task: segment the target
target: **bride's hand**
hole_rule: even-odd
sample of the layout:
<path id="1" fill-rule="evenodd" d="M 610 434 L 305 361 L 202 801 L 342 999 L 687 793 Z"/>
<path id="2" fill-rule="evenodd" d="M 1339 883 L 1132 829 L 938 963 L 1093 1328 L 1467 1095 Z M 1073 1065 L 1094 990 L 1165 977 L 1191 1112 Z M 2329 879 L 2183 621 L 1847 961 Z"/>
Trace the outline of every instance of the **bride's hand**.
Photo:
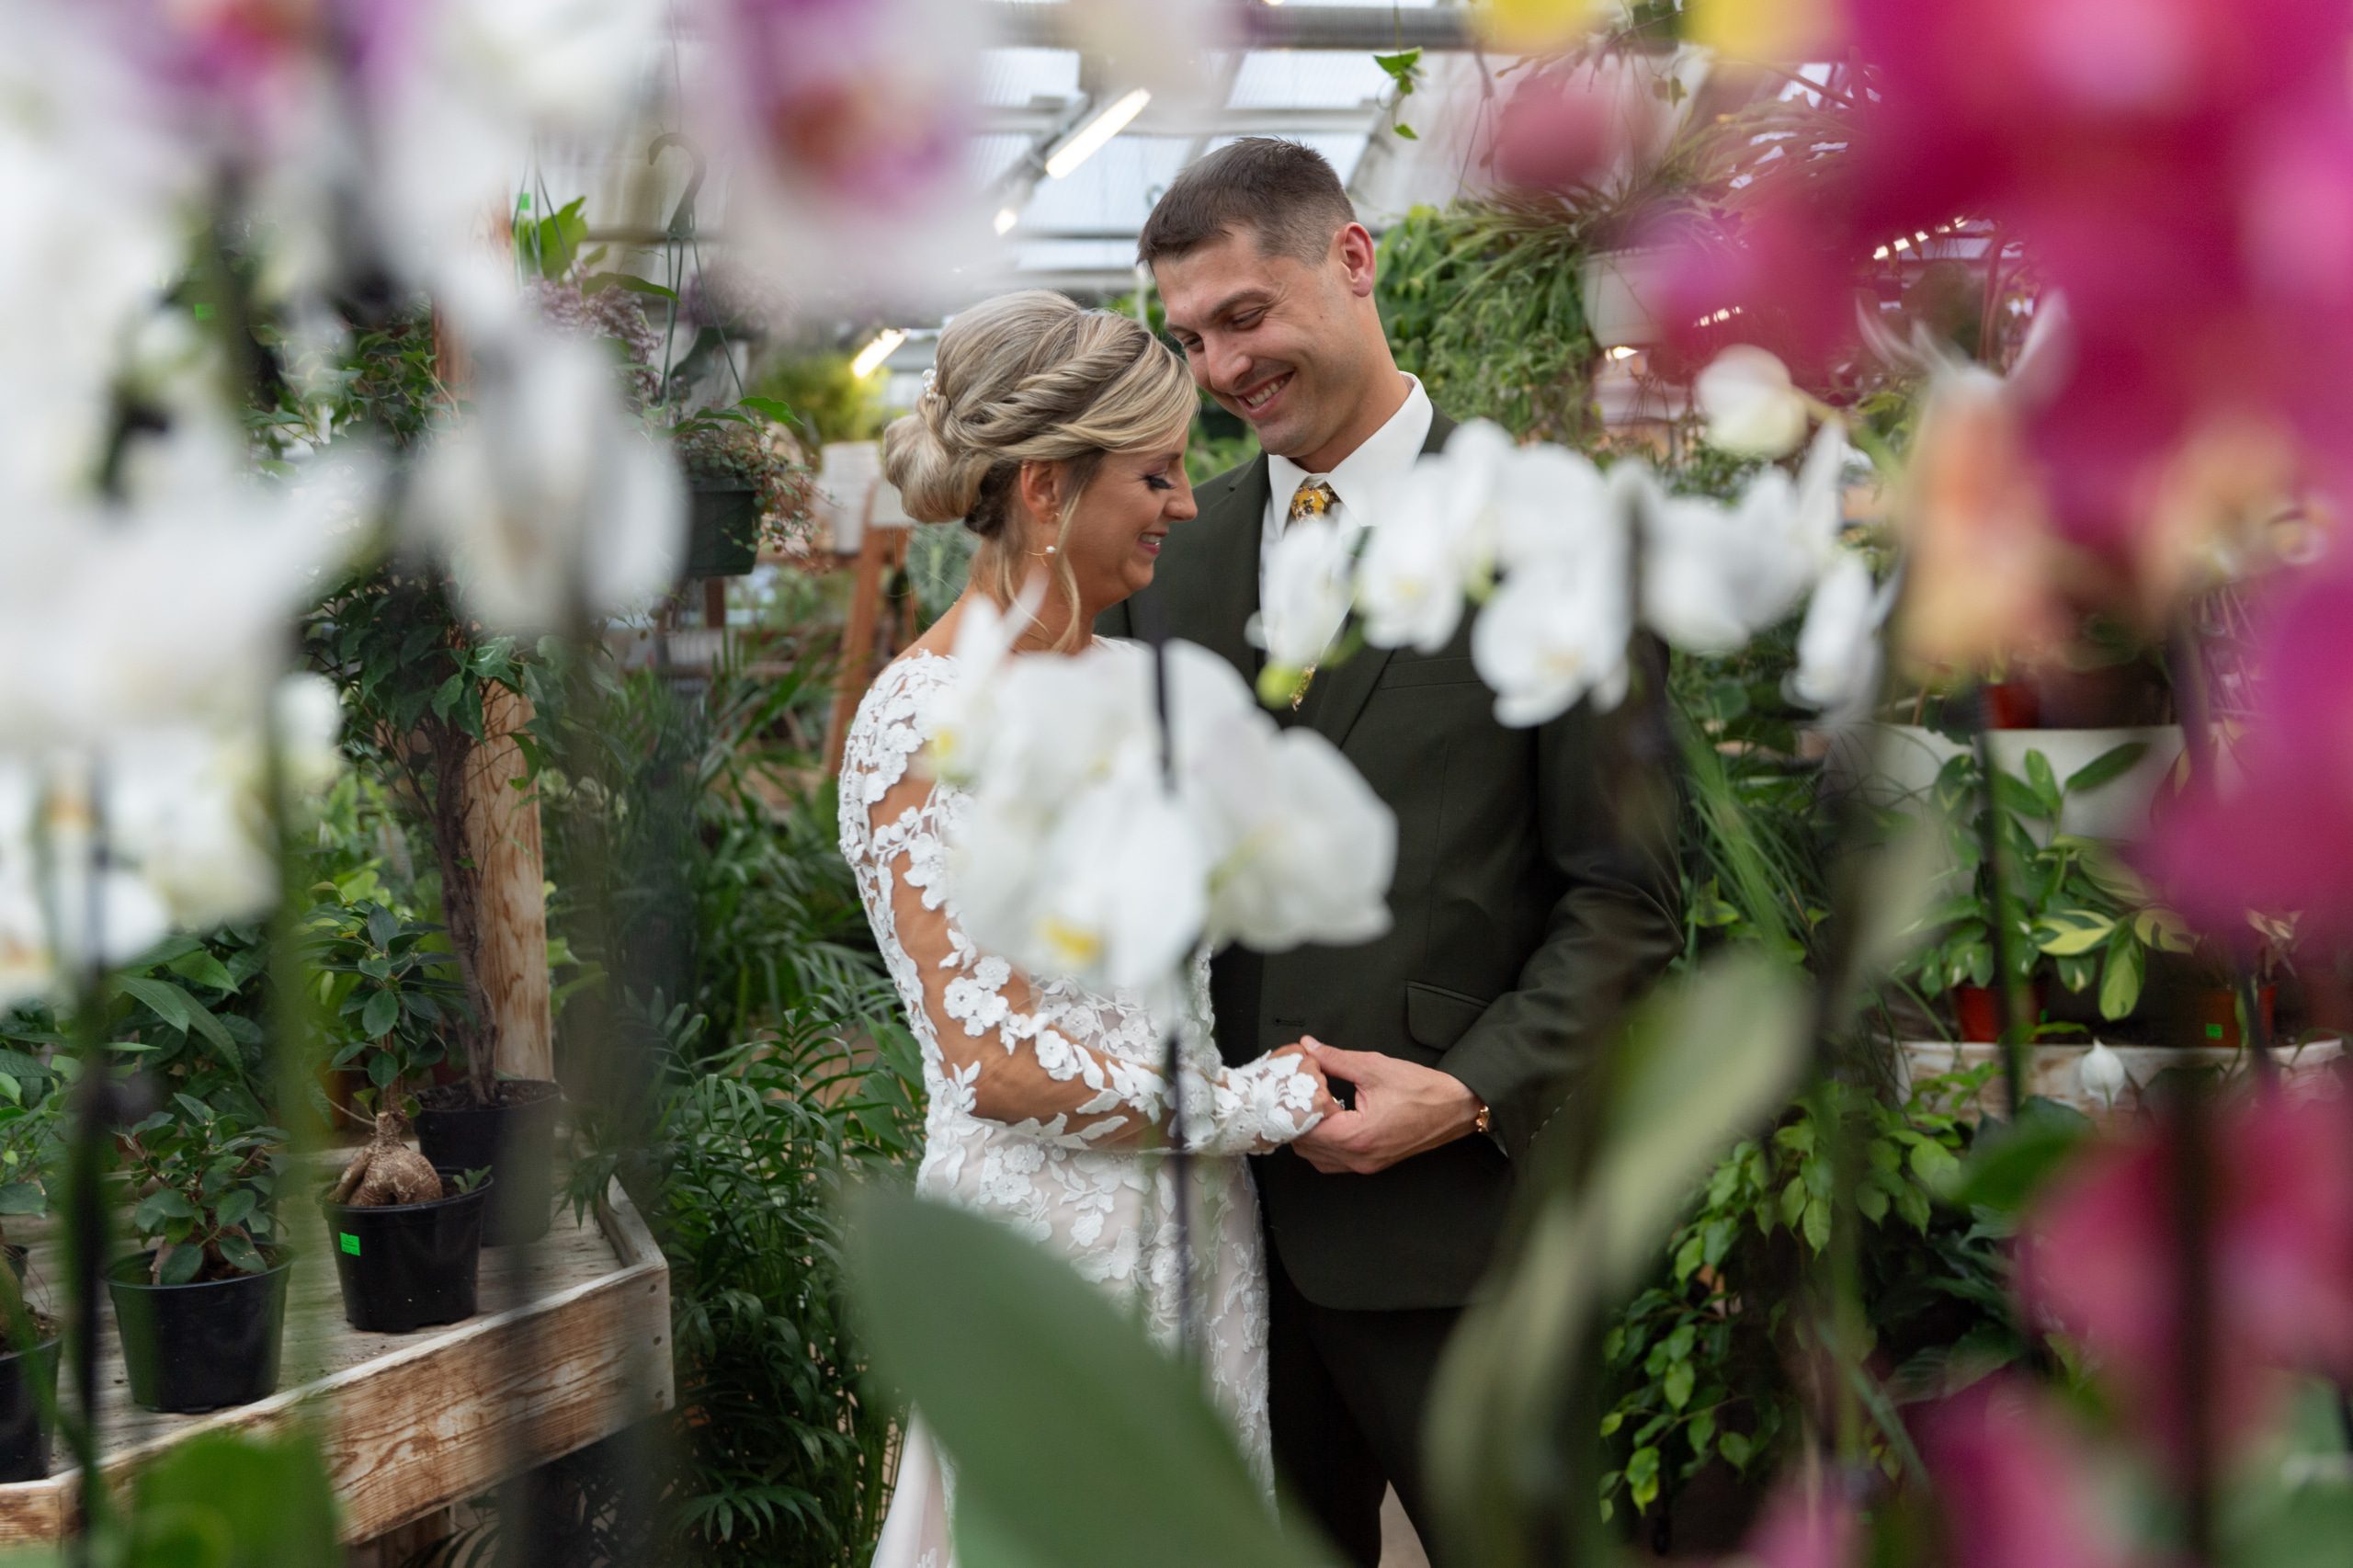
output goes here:
<path id="1" fill-rule="evenodd" d="M 1319 1122 L 1343 1108 L 1332 1094 L 1328 1078 L 1322 1064 L 1302 1042 L 1296 1042 L 1269 1053 L 1271 1059 L 1290 1058 L 1294 1060 L 1294 1071 L 1312 1079 L 1315 1086 L 1310 1112 Z"/>

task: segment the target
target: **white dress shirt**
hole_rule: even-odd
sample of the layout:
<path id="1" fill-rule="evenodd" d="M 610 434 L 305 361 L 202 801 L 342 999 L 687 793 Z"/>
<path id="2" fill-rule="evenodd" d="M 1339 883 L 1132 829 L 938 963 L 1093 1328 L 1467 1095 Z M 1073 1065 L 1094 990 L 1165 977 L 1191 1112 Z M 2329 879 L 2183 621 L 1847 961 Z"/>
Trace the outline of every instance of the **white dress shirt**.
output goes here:
<path id="1" fill-rule="evenodd" d="M 1417 462 L 1434 420 L 1434 408 L 1417 377 L 1404 375 L 1409 388 L 1405 401 L 1387 421 L 1328 473 L 1313 474 L 1284 456 L 1269 454 L 1270 494 L 1262 527 L 1259 600 L 1265 603 L 1267 562 L 1288 518 L 1292 499 L 1301 483 L 1319 478 L 1331 487 L 1336 499 L 1323 516 L 1336 524 L 1345 538 L 1374 525 L 1383 493 Z"/>

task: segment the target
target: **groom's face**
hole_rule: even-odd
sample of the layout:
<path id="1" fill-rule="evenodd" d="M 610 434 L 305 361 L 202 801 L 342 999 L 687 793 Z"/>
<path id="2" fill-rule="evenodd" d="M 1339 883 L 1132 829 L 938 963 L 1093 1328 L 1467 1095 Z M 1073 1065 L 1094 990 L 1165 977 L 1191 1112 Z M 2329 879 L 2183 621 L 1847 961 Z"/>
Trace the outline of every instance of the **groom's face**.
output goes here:
<path id="1" fill-rule="evenodd" d="M 1231 230 L 1215 241 L 1154 263 L 1154 278 L 1164 301 L 1169 332 L 1185 352 L 1195 381 L 1222 406 L 1252 426 L 1267 451 L 1301 460 L 1322 450 L 1348 422 L 1363 391 L 1348 277 L 1336 255 L 1315 263 L 1263 250 L 1255 233 Z"/>

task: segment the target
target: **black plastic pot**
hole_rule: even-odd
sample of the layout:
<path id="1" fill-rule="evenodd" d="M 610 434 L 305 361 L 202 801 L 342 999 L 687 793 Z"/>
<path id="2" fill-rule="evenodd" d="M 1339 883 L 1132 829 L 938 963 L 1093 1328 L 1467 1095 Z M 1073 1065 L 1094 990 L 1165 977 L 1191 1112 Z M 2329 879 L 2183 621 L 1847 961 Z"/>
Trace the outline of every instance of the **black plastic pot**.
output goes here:
<path id="1" fill-rule="evenodd" d="M 153 1255 L 150 1253 L 118 1260 L 107 1273 L 132 1400 L 143 1408 L 166 1413 L 198 1413 L 251 1403 L 268 1396 L 277 1388 L 290 1259 L 283 1256 L 268 1271 L 210 1282 L 162 1286 L 149 1282 Z"/>
<path id="2" fill-rule="evenodd" d="M 358 1330 L 404 1334 L 420 1327 L 460 1321 L 477 1311 L 477 1270 L 492 1181 L 462 1194 L 453 1190 L 458 1170 L 442 1170 L 449 1195 L 423 1203 L 364 1207 L 322 1201 L 348 1323 Z"/>
<path id="3" fill-rule="evenodd" d="M 499 1084 L 500 1104 L 483 1108 L 465 1101 L 448 1108 L 428 1104 L 415 1119 L 420 1151 L 438 1169 L 459 1171 L 489 1168 L 498 1198 L 489 1206 L 483 1244 L 497 1247 L 538 1240 L 547 1233 L 552 1213 L 555 1124 L 562 1102 L 560 1086 L 551 1081 L 512 1080 Z M 444 1093 L 462 1097 L 464 1086 L 453 1085 Z"/>
<path id="4" fill-rule="evenodd" d="M 697 481 L 692 487 L 688 547 L 685 574 L 690 578 L 731 577 L 748 574 L 756 566 L 760 528 L 757 492 L 749 486 Z"/>
<path id="5" fill-rule="evenodd" d="M 53 1404 L 62 1336 L 51 1329 L 44 1339 L 28 1350 L 0 1353 L 0 1483 L 39 1480 L 49 1475 L 51 1446 L 49 1426 L 42 1412 Z"/>

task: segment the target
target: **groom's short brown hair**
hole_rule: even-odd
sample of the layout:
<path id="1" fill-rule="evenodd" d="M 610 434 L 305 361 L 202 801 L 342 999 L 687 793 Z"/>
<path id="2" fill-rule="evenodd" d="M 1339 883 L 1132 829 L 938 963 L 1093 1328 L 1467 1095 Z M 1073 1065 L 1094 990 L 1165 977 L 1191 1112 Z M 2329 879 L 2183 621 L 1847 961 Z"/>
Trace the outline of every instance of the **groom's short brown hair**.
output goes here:
<path id="1" fill-rule="evenodd" d="M 1339 178 L 1323 155 L 1298 142 L 1271 137 L 1242 138 L 1196 162 L 1179 174 L 1154 208 L 1138 237 L 1138 260 L 1146 266 L 1185 255 L 1240 229 L 1253 233 L 1262 252 L 1317 263 L 1324 257 L 1335 233 L 1357 218 Z"/>

